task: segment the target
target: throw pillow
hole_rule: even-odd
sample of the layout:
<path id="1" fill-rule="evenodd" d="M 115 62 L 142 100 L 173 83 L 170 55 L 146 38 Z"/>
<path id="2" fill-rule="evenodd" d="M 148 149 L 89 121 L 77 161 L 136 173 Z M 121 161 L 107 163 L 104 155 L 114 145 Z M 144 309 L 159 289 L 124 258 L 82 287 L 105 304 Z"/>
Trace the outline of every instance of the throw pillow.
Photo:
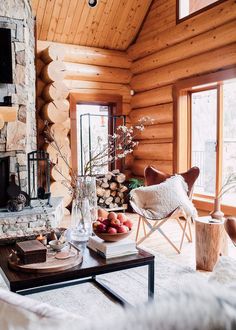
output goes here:
<path id="1" fill-rule="evenodd" d="M 131 192 L 131 200 L 135 203 L 142 213 L 140 214 L 150 219 L 161 219 L 166 217 L 172 213 L 177 207 L 182 207 L 185 212 L 187 216 L 195 217 L 197 216 L 197 212 L 195 208 L 189 198 L 187 194 L 188 188 L 186 183 L 181 175 L 176 175 L 169 178 L 165 181 L 159 184 L 150 186 L 133 189 Z"/>

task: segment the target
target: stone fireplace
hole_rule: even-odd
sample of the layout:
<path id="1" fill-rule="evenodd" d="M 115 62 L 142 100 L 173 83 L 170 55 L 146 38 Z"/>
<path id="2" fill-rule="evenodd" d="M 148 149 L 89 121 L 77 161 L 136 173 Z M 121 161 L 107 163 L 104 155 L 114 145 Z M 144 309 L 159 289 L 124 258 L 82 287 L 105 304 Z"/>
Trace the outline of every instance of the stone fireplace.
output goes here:
<path id="1" fill-rule="evenodd" d="M 0 84 L 0 102 L 4 102 L 4 97 L 9 96 L 12 98 L 12 106 L 17 107 L 17 121 L 5 123 L 4 127 L 0 131 L 0 167 L 2 176 L 0 179 L 0 190 L 5 191 L 8 184 L 4 179 L 4 175 L 8 177 L 8 181 L 11 174 L 16 174 L 16 163 L 19 163 L 20 181 L 21 189 L 27 192 L 27 154 L 37 148 L 36 143 L 36 127 L 35 104 L 35 53 L 34 20 L 30 0 L 10 0 L 6 1 L 1 1 L 0 12 L 0 28 L 11 29 L 12 62 L 13 80 L 12 84 Z M 51 202 L 53 207 L 45 206 L 41 206 L 42 202 L 36 200 L 32 204 L 32 208 L 26 208 L 22 211 L 18 212 L 8 212 L 2 203 L 0 211 L 0 241 L 8 238 L 31 235 L 33 233 L 46 228 L 57 226 L 63 215 L 63 209 L 62 198 L 54 198 Z M 0 195 L 3 203 L 4 195 Z M 18 183 L 16 175 L 16 183 Z"/>
<path id="2" fill-rule="evenodd" d="M 34 21 L 31 6 L 29 0 L 10 0 L 1 2 L 0 13 L 0 28 L 6 28 L 11 30 L 13 83 L 11 84 L 0 84 L 0 103 L 6 95 L 12 97 L 12 105 L 18 107 L 17 120 L 14 122 L 5 123 L 4 127 L 0 131 L 0 157 L 9 157 L 10 163 L 9 174 L 16 173 L 16 163 L 19 163 L 21 186 L 22 190 L 27 191 L 27 153 L 36 149 L 36 133 L 35 110 L 35 71 L 34 60 L 35 56 Z"/>

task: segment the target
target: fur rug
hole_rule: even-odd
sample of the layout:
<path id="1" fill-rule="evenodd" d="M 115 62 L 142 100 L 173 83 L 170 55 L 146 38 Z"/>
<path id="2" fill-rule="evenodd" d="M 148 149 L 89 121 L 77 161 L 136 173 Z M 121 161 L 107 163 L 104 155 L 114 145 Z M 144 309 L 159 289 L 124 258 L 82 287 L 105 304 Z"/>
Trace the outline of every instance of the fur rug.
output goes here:
<path id="1" fill-rule="evenodd" d="M 51 305 L 73 313 L 78 313 L 87 318 L 94 317 L 97 315 L 114 313 L 121 309 L 120 305 L 116 304 L 103 294 L 95 287 L 89 283 L 77 285 L 33 294 L 28 296 L 41 302 L 45 302 Z M 159 254 L 155 254 L 155 299 L 158 300 L 162 296 L 180 293 L 185 286 L 186 281 L 196 279 L 203 282 L 207 281 L 206 276 L 197 273 L 191 268 L 180 265 L 171 261 L 165 257 Z M 112 273 L 100 276 L 104 281 L 109 286 L 133 305 L 141 304 L 147 301 L 147 267 L 141 267 L 119 272 Z"/>

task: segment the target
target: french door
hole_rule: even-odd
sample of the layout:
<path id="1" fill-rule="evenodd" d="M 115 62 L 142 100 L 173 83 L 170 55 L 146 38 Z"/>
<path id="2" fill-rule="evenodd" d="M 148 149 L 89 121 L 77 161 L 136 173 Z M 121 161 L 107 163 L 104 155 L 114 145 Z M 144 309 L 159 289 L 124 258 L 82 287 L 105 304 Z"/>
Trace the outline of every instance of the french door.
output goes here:
<path id="1" fill-rule="evenodd" d="M 214 83 L 210 85 L 198 87 L 194 87 L 189 93 L 190 105 L 190 114 L 189 119 L 190 135 L 189 148 L 190 162 L 192 166 L 198 166 L 200 169 L 200 175 L 196 184 L 195 193 L 200 196 L 214 197 L 218 194 L 223 184 L 232 173 L 236 173 L 236 79 Z M 236 190 L 232 189 L 229 193 L 223 196 L 223 203 L 231 205 L 236 205 Z"/>

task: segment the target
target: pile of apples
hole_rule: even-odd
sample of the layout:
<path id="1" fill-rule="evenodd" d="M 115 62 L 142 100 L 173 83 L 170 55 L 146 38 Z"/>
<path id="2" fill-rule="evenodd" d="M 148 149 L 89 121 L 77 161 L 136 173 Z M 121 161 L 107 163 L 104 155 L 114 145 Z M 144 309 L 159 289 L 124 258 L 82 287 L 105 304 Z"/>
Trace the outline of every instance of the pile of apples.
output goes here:
<path id="1" fill-rule="evenodd" d="M 121 233 L 125 233 L 129 232 L 132 228 L 133 223 L 124 215 L 126 214 L 120 213 L 116 214 L 115 212 L 109 212 L 107 219 L 100 217 L 93 224 L 93 229 L 95 232 L 102 233 L 114 234 Z"/>

